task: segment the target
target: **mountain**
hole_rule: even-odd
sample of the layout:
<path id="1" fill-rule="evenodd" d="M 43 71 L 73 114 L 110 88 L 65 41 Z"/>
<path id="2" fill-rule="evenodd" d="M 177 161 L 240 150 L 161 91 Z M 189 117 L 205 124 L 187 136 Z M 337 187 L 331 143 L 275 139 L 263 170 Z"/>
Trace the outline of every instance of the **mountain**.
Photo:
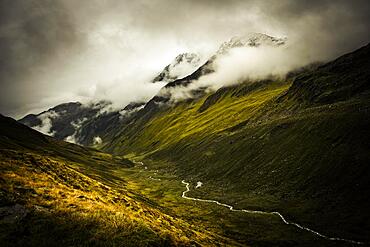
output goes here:
<path id="1" fill-rule="evenodd" d="M 201 64 L 201 59 L 199 55 L 194 53 L 184 53 L 180 54 L 168 65 L 154 78 L 152 82 L 154 83 L 159 81 L 170 82 L 184 77 L 194 72 Z"/>
<path id="2" fill-rule="evenodd" d="M 171 103 L 171 93 L 176 93 L 203 75 L 213 72 L 214 61 L 219 56 L 227 55 L 228 50 L 245 46 L 280 46 L 285 44 L 285 40 L 264 35 L 254 35 L 233 39 L 221 45 L 219 50 L 204 64 L 187 76 L 168 83 L 160 92 L 147 103 L 129 106 L 118 114 L 103 115 L 88 122 L 88 127 L 81 130 L 87 136 L 98 137 L 95 147 L 116 157 L 128 157 L 144 162 L 129 168 L 110 168 L 98 169 L 104 180 L 112 184 L 111 175 L 127 181 L 127 187 L 134 190 L 142 200 L 192 224 L 201 232 L 206 228 L 215 235 L 211 239 L 223 240 L 232 246 L 352 246 L 359 243 L 368 244 L 370 227 L 370 201 L 367 195 L 370 190 L 369 146 L 370 130 L 370 44 L 327 63 L 313 64 L 291 72 L 284 78 L 272 78 L 257 80 L 246 80 L 238 84 L 220 88 L 215 92 L 202 88 L 192 91 L 193 97 Z M 207 235 L 206 245 L 211 245 Z M 53 118 L 55 114 L 51 112 L 49 118 Z M 284 217 L 277 217 L 277 212 Z M 184 226 L 186 223 L 174 224 Z"/>
<path id="3" fill-rule="evenodd" d="M 152 99 L 137 115 L 134 119 L 117 132 L 114 139 L 102 147 L 106 152 L 144 157 L 144 161 L 151 161 L 153 169 L 170 171 L 180 177 L 192 182 L 203 181 L 202 189 L 191 192 L 194 197 L 217 200 L 244 208 L 283 212 L 288 218 L 299 222 L 328 235 L 369 242 L 370 216 L 368 210 L 370 202 L 366 195 L 370 189 L 369 149 L 370 127 L 370 83 L 370 44 L 360 49 L 340 57 L 334 61 L 295 73 L 285 79 L 274 79 L 255 81 L 246 81 L 238 85 L 222 88 L 215 92 L 206 93 L 196 98 L 161 107 L 159 97 Z M 183 85 L 202 74 L 208 66 L 202 66 L 197 71 L 185 78 L 172 82 L 168 87 Z M 241 228 L 236 230 L 229 225 L 226 229 L 244 239 L 252 237 Z"/>
<path id="4" fill-rule="evenodd" d="M 214 237 L 205 231 L 201 232 L 182 219 L 166 214 L 163 209 L 134 191 L 128 189 L 126 180 L 112 172 L 122 169 L 131 169 L 134 163 L 122 157 L 110 155 L 94 149 L 86 148 L 54 139 L 29 128 L 10 118 L 0 115 L 0 162 L 1 166 L 0 189 L 0 246 L 80 246 L 88 244 L 90 246 L 179 246 L 212 245 L 216 244 Z"/>

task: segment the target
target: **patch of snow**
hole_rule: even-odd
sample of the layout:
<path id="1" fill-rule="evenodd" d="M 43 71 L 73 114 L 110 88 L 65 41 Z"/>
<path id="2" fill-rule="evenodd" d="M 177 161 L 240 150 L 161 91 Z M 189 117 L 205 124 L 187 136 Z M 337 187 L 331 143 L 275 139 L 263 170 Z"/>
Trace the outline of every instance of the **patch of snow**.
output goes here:
<path id="1" fill-rule="evenodd" d="M 198 181 L 196 186 L 195 187 L 195 188 L 199 188 L 204 184 L 202 182 Z"/>
<path id="2" fill-rule="evenodd" d="M 78 140 L 77 136 L 78 132 L 82 126 L 82 124 L 88 120 L 89 119 L 85 117 L 81 119 L 79 119 L 76 121 L 72 121 L 71 124 L 75 129 L 75 132 L 71 135 L 66 137 L 64 140 L 71 143 L 78 144 Z"/>
<path id="3" fill-rule="evenodd" d="M 184 54 L 179 54 L 170 64 L 166 66 L 162 72 L 154 79 L 154 82 L 162 81 L 169 82 L 182 78 L 188 75 L 193 73 L 195 71 L 201 66 L 205 59 L 200 57 L 198 54 L 194 53 L 182 53 Z"/>
<path id="4" fill-rule="evenodd" d="M 41 124 L 37 126 L 31 127 L 34 129 L 46 135 L 53 136 L 54 136 L 56 132 L 55 131 L 51 131 L 52 125 L 52 120 L 60 116 L 59 115 L 57 112 L 53 111 L 50 111 L 43 113 L 37 117 L 41 120 Z"/>
<path id="5" fill-rule="evenodd" d="M 200 56 L 194 53 L 184 53 L 176 57 L 175 61 L 172 62 L 169 66 L 169 78 L 177 79 L 185 76 L 194 72 L 201 64 L 201 61 Z"/>
<path id="6" fill-rule="evenodd" d="M 249 33 L 249 34 L 242 36 L 238 37 L 234 37 L 228 41 L 222 44 L 217 52 L 217 54 L 223 54 L 228 53 L 229 50 L 234 48 L 243 47 L 249 47 L 270 46 L 280 46 L 285 44 L 287 40 L 287 38 L 278 38 L 270 36 L 265 34 L 259 33 Z"/>
<path id="7" fill-rule="evenodd" d="M 93 144 L 95 145 L 99 145 L 103 143 L 102 139 L 98 136 L 95 136 L 93 139 Z"/>
<path id="8" fill-rule="evenodd" d="M 66 142 L 75 143 L 73 144 L 78 144 L 78 142 L 76 136 L 76 132 L 74 132 L 74 134 L 70 136 L 68 136 L 64 139 Z"/>
<path id="9" fill-rule="evenodd" d="M 125 117 L 129 117 L 133 114 L 139 111 L 145 107 L 145 105 L 142 105 L 133 109 L 127 110 L 122 110 L 119 112 L 121 116 L 120 115 L 120 119 L 121 119 Z"/>

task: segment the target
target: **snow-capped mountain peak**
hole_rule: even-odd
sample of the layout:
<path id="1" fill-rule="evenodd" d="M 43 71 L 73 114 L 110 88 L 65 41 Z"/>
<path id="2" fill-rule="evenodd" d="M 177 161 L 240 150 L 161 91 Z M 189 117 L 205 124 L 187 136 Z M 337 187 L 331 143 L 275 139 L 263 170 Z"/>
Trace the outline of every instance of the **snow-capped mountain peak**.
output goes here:
<path id="1" fill-rule="evenodd" d="M 153 82 L 161 81 L 170 82 L 184 77 L 192 73 L 198 68 L 201 66 L 201 59 L 199 55 L 195 53 L 182 53 L 177 56 L 170 64 L 166 66 L 158 76 L 153 79 Z"/>
<path id="2" fill-rule="evenodd" d="M 287 38 L 278 38 L 270 36 L 265 34 L 259 33 L 252 33 L 242 36 L 237 36 L 232 38 L 228 41 L 222 44 L 217 52 L 217 54 L 223 54 L 227 53 L 230 49 L 234 48 L 243 47 L 249 47 L 270 46 L 280 46 L 285 44 L 287 40 Z"/>

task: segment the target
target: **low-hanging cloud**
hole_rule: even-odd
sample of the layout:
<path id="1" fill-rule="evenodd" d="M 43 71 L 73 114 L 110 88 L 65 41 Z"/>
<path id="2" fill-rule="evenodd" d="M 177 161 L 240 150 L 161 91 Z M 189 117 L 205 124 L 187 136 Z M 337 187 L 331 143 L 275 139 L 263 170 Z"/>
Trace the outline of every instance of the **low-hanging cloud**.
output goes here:
<path id="1" fill-rule="evenodd" d="M 79 89 L 77 94 L 80 100 L 80 101 L 88 103 L 92 100 L 96 101 L 100 101 L 109 100 L 111 103 L 101 110 L 100 113 L 106 112 L 117 111 L 121 110 L 125 106 L 130 103 L 135 102 L 143 102 L 147 101 L 157 94 L 161 88 L 165 86 L 165 82 L 160 82 L 152 83 L 147 79 L 140 79 L 140 74 L 138 71 L 137 78 L 128 79 L 129 77 L 124 78 L 97 84 L 92 87 L 88 86 Z"/>
<path id="2" fill-rule="evenodd" d="M 304 47 L 297 44 L 291 46 L 288 41 L 281 45 L 267 45 L 236 47 L 227 50 L 223 53 L 218 53 L 210 65 L 214 72 L 203 75 L 199 79 L 191 81 L 189 85 L 162 89 L 161 94 L 171 97 L 171 101 L 177 101 L 194 97 L 194 92 L 199 89 L 203 89 L 207 92 L 211 91 L 215 91 L 220 88 L 237 84 L 248 81 L 252 82 L 254 81 L 272 78 L 283 78 L 288 73 L 307 65 L 318 61 L 305 51 Z M 252 33 L 250 36 L 256 35 Z"/>
<path id="3" fill-rule="evenodd" d="M 215 72 L 207 75 L 203 76 L 193 83 L 192 87 L 206 87 L 215 90 L 219 89 L 220 87 L 233 85 L 248 80 L 253 81 L 260 80 L 272 77 L 284 77 L 289 72 L 316 61 L 311 59 L 307 54 L 301 50 L 294 47 L 284 46 L 274 47 L 268 46 L 266 47 L 244 47 L 231 49 L 228 53 L 215 60 L 214 67 Z"/>

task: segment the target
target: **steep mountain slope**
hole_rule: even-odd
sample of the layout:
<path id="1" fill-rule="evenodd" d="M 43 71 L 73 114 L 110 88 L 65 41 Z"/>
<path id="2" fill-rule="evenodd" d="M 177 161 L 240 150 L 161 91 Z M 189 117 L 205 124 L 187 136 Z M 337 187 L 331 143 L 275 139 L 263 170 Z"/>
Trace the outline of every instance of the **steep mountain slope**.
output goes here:
<path id="1" fill-rule="evenodd" d="M 235 204 L 242 208 L 273 210 L 281 211 L 291 219 L 332 235 L 337 235 L 364 241 L 370 241 L 368 234 L 370 230 L 370 201 L 366 195 L 370 189 L 369 176 L 370 146 L 368 141 L 370 137 L 370 82 L 370 44 L 360 49 L 310 71 L 300 73 L 295 77 L 285 80 L 269 80 L 253 82 L 247 81 L 243 84 L 221 89 L 198 98 L 159 108 L 157 102 L 150 101 L 140 113 L 139 117 L 127 124 L 115 138 L 104 146 L 105 150 L 116 153 L 130 153 L 140 155 L 155 163 L 158 169 L 170 170 L 182 177 L 192 181 L 202 181 L 204 185 L 195 195 Z M 173 83 L 176 87 L 200 75 L 201 68 L 187 78 Z"/>
<path id="2" fill-rule="evenodd" d="M 164 213 L 146 199 L 132 191 L 126 190 L 124 178 L 118 177 L 108 171 L 132 166 L 131 162 L 121 157 L 109 155 L 93 149 L 88 149 L 73 144 L 57 141 L 41 134 L 11 119 L 0 115 L 0 225 L 0 246 L 7 246 L 133 246 L 212 245 L 218 240 L 212 240 L 212 236 L 207 233 L 198 232 L 195 227 L 191 227 L 187 222 Z"/>

